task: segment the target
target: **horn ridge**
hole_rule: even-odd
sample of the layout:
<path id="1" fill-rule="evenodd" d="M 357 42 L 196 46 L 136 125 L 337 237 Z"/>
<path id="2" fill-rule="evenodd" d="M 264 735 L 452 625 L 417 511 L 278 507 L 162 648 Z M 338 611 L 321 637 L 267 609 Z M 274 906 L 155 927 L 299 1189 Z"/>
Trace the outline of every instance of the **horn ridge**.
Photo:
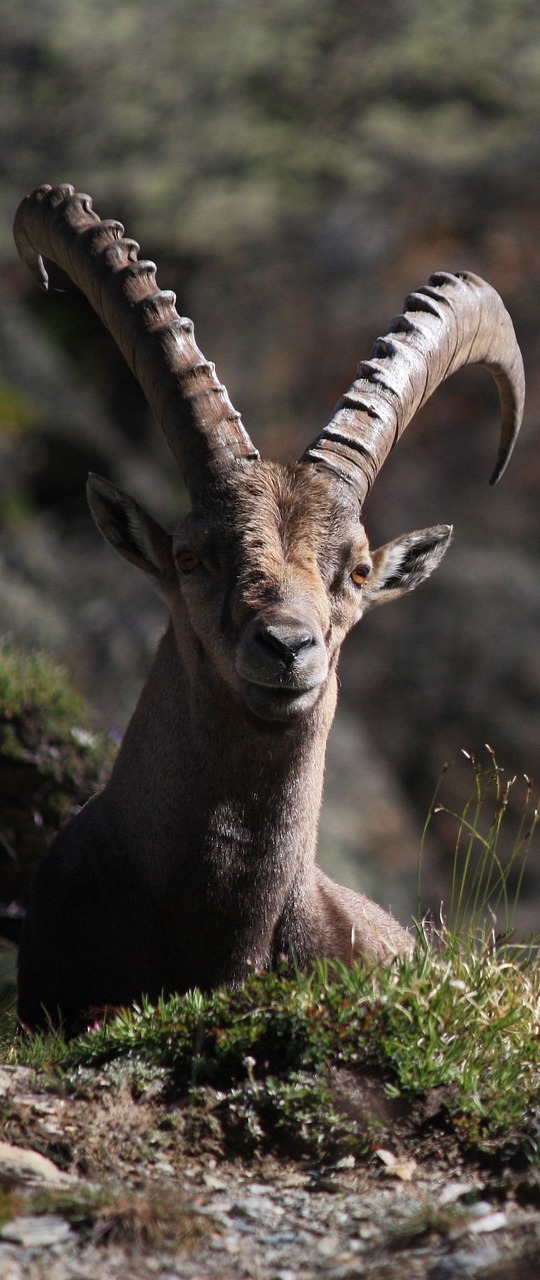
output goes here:
<path id="1" fill-rule="evenodd" d="M 137 378 L 162 429 L 189 488 L 195 488 L 208 472 L 238 460 L 257 460 L 258 455 L 214 370 L 195 343 L 193 325 L 178 315 L 174 292 L 158 289 L 155 263 L 139 258 L 140 245 L 125 236 L 123 224 L 111 219 L 101 220 L 93 208 L 91 198 L 67 184 L 58 187 L 42 186 L 22 201 L 15 217 L 14 236 L 20 256 L 44 288 L 49 286 L 43 255 L 57 263 L 84 293 L 112 335 L 127 362 Z"/>
<path id="2" fill-rule="evenodd" d="M 435 272 L 426 284 L 405 298 L 405 312 L 392 321 L 387 335 L 375 341 L 371 358 L 358 364 L 356 380 L 341 398 L 329 422 L 303 456 L 304 461 L 324 467 L 354 487 L 362 504 L 386 457 L 419 408 L 445 379 L 469 363 L 485 364 L 497 383 L 501 407 L 501 431 L 497 461 L 490 483 L 497 483 L 508 462 L 520 427 L 524 400 L 524 375 L 522 358 L 509 314 L 497 292 L 481 278 L 470 273 Z"/>

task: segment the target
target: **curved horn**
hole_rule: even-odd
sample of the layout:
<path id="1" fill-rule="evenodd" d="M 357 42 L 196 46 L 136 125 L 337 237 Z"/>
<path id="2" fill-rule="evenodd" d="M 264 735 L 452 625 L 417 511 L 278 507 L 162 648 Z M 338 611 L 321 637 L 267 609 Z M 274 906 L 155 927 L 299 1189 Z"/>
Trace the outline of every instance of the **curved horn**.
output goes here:
<path id="1" fill-rule="evenodd" d="M 192 322 L 177 315 L 174 292 L 158 290 L 154 263 L 138 260 L 139 244 L 124 237 L 124 228 L 119 222 L 99 220 L 89 196 L 75 193 L 70 185 L 56 187 L 42 186 L 22 201 L 15 218 L 14 233 L 18 253 L 44 288 L 49 285 L 41 254 L 56 262 L 84 293 L 115 340 L 145 394 L 190 490 L 195 487 L 207 468 L 217 472 L 224 464 L 241 459 L 259 458 L 211 363 L 207 362 L 195 343 Z"/>
<path id="2" fill-rule="evenodd" d="M 496 483 L 506 467 L 521 424 L 525 390 L 523 364 L 510 317 L 496 291 L 479 277 L 465 272 L 454 275 L 441 272 L 430 277 L 429 283 L 405 299 L 405 313 L 393 319 L 388 335 L 375 341 L 371 359 L 358 365 L 357 379 L 339 402 L 330 420 L 303 459 L 330 470 L 355 488 L 361 505 L 387 456 L 417 410 L 446 378 L 463 366 L 472 363 L 485 363 L 497 382 L 501 404 L 502 416 L 499 455 L 490 483 Z"/>

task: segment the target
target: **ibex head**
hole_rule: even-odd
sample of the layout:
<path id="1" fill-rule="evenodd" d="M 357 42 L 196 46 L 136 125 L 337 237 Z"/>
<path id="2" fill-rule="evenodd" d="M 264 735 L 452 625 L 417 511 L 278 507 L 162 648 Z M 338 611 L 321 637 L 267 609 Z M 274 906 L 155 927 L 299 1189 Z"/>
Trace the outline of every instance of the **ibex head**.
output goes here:
<path id="1" fill-rule="evenodd" d="M 418 408 L 444 379 L 466 363 L 485 363 L 497 381 L 503 410 L 499 455 L 492 483 L 502 475 L 519 429 L 524 397 L 523 365 L 510 319 L 496 291 L 473 274 L 438 274 L 405 302 L 406 310 L 377 343 L 325 428 L 296 465 L 281 466 L 261 461 L 216 375 L 195 344 L 191 322 L 177 316 L 174 294 L 157 290 L 154 264 L 138 260 L 138 244 L 125 238 L 121 224 L 98 219 L 89 198 L 67 187 L 43 187 L 21 203 L 14 232 L 21 255 L 46 288 L 42 254 L 55 260 L 84 292 L 113 335 L 147 397 L 181 471 L 193 502 L 191 512 L 171 536 L 130 497 L 105 480 L 92 476 L 88 488 L 91 511 L 102 534 L 121 554 L 148 574 L 169 604 L 179 645 L 196 690 L 214 698 L 228 695 L 260 721 L 294 723 L 308 715 L 331 685 L 342 639 L 367 609 L 411 590 L 435 569 L 450 542 L 451 528 L 443 525 L 411 533 L 371 553 L 361 517 L 362 504 L 384 460 Z"/>

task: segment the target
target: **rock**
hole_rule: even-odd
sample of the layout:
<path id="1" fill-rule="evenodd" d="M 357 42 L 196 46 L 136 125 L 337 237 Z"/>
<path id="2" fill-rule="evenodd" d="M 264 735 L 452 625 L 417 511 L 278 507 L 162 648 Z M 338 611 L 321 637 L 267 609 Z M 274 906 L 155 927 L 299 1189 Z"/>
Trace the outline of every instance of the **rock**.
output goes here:
<path id="1" fill-rule="evenodd" d="M 73 1180 L 69 1175 L 59 1170 L 53 1162 L 36 1151 L 15 1146 L 4 1142 L 0 1142 L 0 1174 L 5 1178 L 10 1179 L 15 1182 L 44 1182 L 50 1184 L 69 1185 Z"/>
<path id="2" fill-rule="evenodd" d="M 37 1248 L 48 1247 L 66 1242 L 72 1234 L 71 1226 L 61 1217 L 57 1215 L 43 1215 L 36 1217 L 22 1217 L 16 1218 L 4 1225 L 0 1230 L 0 1235 L 2 1239 L 16 1243 L 28 1248 Z"/>

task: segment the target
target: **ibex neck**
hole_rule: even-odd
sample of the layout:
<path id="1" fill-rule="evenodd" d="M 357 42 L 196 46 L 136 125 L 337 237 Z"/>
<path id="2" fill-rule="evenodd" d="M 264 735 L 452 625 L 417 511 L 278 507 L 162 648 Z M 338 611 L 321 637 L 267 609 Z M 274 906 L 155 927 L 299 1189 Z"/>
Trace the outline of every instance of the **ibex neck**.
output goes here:
<path id="1" fill-rule="evenodd" d="M 198 672 L 192 682 L 181 662 L 171 626 L 162 640 L 147 682 L 128 729 L 108 790 L 110 799 L 128 820 L 131 841 L 152 841 L 155 855 L 169 860 L 172 854 L 183 863 L 206 864 L 219 861 L 220 872 L 235 859 L 259 863 L 270 857 L 274 869 L 286 863 L 293 876 L 315 856 L 316 832 L 321 798 L 326 740 L 334 710 L 335 694 L 333 682 L 309 717 L 290 727 L 257 721 L 223 685 L 211 688 Z"/>

